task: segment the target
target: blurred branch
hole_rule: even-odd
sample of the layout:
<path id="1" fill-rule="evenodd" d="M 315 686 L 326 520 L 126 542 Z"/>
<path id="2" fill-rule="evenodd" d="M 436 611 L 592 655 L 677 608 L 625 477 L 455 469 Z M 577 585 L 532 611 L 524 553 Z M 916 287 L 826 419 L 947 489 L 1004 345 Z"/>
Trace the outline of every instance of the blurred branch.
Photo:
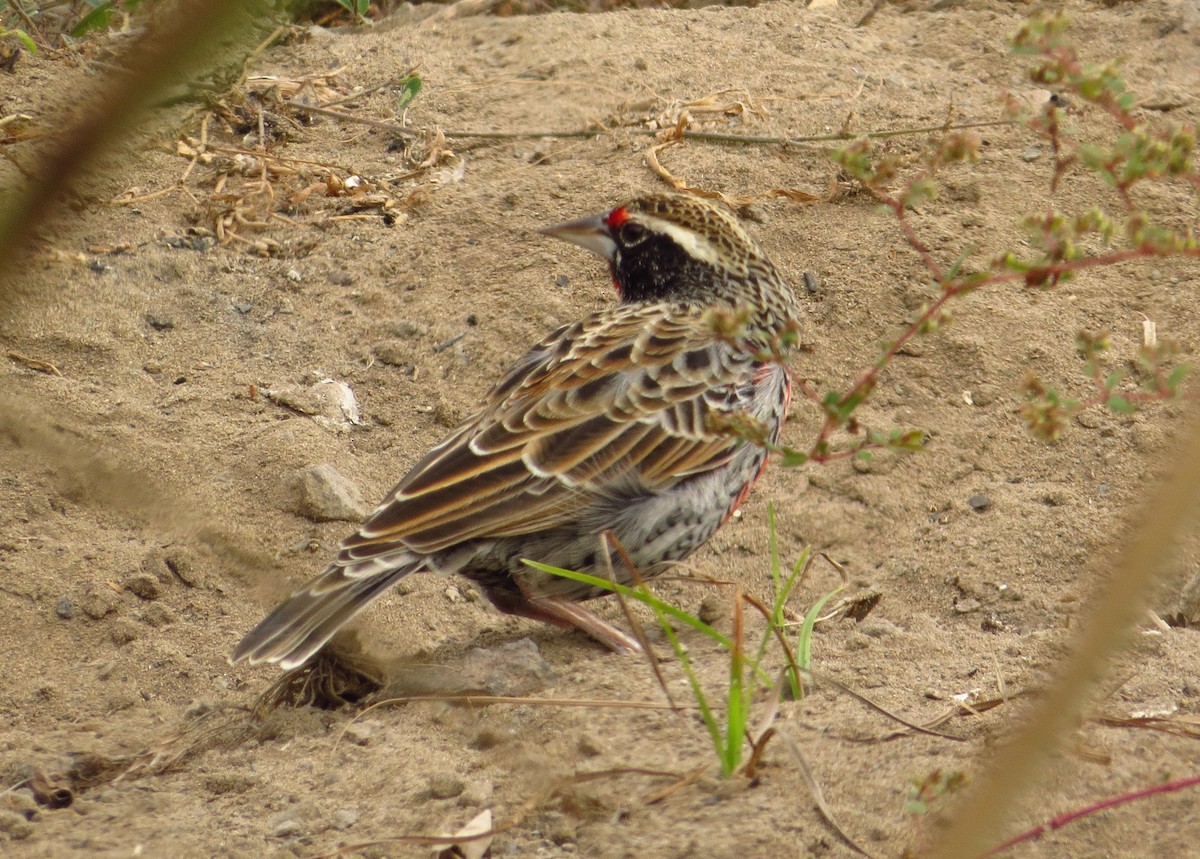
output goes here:
<path id="1" fill-rule="evenodd" d="M 1139 516 L 1132 519 L 1137 528 L 1121 537 L 1124 548 L 1112 569 L 1097 586 L 1098 592 L 1080 626 L 1082 631 L 1071 654 L 1062 664 L 1024 724 L 986 763 L 986 769 L 963 797 L 947 829 L 928 855 L 929 859 L 961 859 L 980 856 L 1003 836 L 996 828 L 1009 818 L 1045 767 L 1058 759 L 1055 754 L 1067 733 L 1079 723 L 1081 713 L 1091 700 L 1094 687 L 1118 652 L 1125 646 L 1161 574 L 1186 528 L 1193 524 L 1200 499 L 1200 421 L 1193 415 L 1190 433 L 1168 461 L 1167 476 L 1153 492 Z"/>
<path id="2" fill-rule="evenodd" d="M 0 214 L 0 311 L 16 296 L 23 263 L 40 226 L 58 210 L 66 193 L 75 187 L 99 155 L 129 133 L 154 99 L 160 96 L 165 88 L 185 77 L 196 64 L 212 58 L 220 41 L 245 27 L 253 15 L 265 13 L 265 7 L 256 0 L 177 0 L 172 4 L 154 4 L 143 31 L 117 61 L 126 74 L 112 76 L 110 85 L 84 109 L 83 115 L 75 119 L 73 106 L 64 108 L 57 120 L 47 119 L 46 126 L 65 129 L 44 145 L 32 171 L 35 178 L 11 196 Z"/>

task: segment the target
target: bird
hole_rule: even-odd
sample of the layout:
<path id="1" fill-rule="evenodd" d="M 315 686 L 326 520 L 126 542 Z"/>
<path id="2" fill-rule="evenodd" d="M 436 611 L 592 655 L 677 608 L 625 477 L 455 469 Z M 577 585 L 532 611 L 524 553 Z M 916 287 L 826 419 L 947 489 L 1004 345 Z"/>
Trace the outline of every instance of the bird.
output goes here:
<path id="1" fill-rule="evenodd" d="M 655 576 L 696 551 L 737 511 L 762 471 L 786 418 L 792 389 L 787 359 L 798 343 L 798 299 L 777 268 L 731 212 L 716 202 L 687 194 L 649 192 L 603 212 L 539 231 L 591 251 L 608 263 L 618 301 L 557 329 L 519 358 L 483 398 L 482 405 L 408 471 L 319 575 L 284 599 L 236 645 L 229 662 L 272 663 L 289 670 L 302 666 L 360 611 L 406 576 L 421 571 L 461 576 L 474 583 L 500 612 L 583 631 L 616 652 L 638 652 L 638 640 L 579 605 L 609 590 L 532 569 L 523 559 L 625 582 Z"/>

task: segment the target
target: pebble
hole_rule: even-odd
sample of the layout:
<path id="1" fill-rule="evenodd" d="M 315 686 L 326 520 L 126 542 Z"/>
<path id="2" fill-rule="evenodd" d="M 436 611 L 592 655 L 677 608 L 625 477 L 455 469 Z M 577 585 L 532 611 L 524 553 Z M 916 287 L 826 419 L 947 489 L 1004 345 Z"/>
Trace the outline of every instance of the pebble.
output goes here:
<path id="1" fill-rule="evenodd" d="M 463 673 L 468 680 L 494 695 L 523 696 L 542 690 L 555 679 L 554 670 L 542 656 L 536 644 L 528 637 L 493 648 L 475 648 L 468 653 L 462 667 Z"/>
<path id="2" fill-rule="evenodd" d="M 178 620 L 178 616 L 172 609 L 161 603 L 157 603 L 147 607 L 141 614 L 140 618 L 143 623 L 155 628 L 160 628 L 172 624 Z"/>
<path id="3" fill-rule="evenodd" d="M 323 464 L 294 472 L 286 478 L 286 487 L 292 494 L 292 510 L 315 521 L 340 521 L 361 522 L 372 510 L 365 502 L 358 488 L 332 465 Z"/>
<path id="4" fill-rule="evenodd" d="M 428 324 L 422 323 L 414 323 L 406 321 L 402 321 L 393 325 L 391 329 L 392 333 L 397 337 L 403 339 L 412 339 L 424 336 L 428 334 L 430 329 Z"/>
<path id="5" fill-rule="evenodd" d="M 130 621 L 123 619 L 115 620 L 109 629 L 109 638 L 116 645 L 121 646 L 136 640 L 140 637 L 141 631 L 135 624 Z"/>
<path id="6" fill-rule="evenodd" d="M 34 825 L 21 814 L 5 809 L 0 809 L 0 832 L 4 833 L 10 840 L 25 840 L 33 834 Z"/>
<path id="7" fill-rule="evenodd" d="M 151 313 L 147 313 L 144 317 L 147 323 L 156 330 L 163 331 L 174 329 L 175 324 L 172 318 L 168 316 Z"/>
<path id="8" fill-rule="evenodd" d="M 429 776 L 428 791 L 430 796 L 436 799 L 448 799 L 456 797 L 463 793 L 465 786 L 465 782 L 458 774 L 447 771 L 433 773 Z"/>
<path id="9" fill-rule="evenodd" d="M 954 612 L 960 614 L 972 613 L 982 608 L 982 604 L 978 599 L 970 598 L 955 601 L 953 608 Z"/>
<path id="10" fill-rule="evenodd" d="M 71 619 L 74 615 L 75 611 L 74 606 L 69 597 L 64 596 L 59 599 L 56 604 L 55 609 L 57 616 L 65 620 Z"/>
<path id="11" fill-rule="evenodd" d="M 119 603 L 119 596 L 106 586 L 93 584 L 89 587 L 80 601 L 80 609 L 90 618 L 98 620 L 117 612 Z"/>
<path id="12" fill-rule="evenodd" d="M 126 578 L 123 584 L 126 589 L 141 599 L 147 601 L 157 600 L 161 596 L 162 590 L 161 585 L 157 577 L 148 573 L 136 573 Z"/>
<path id="13" fill-rule="evenodd" d="M 333 816 L 332 825 L 334 829 L 341 830 L 345 830 L 353 826 L 358 820 L 360 815 L 357 809 L 349 808 L 344 808 L 336 811 Z"/>
<path id="14" fill-rule="evenodd" d="M 1034 146 L 1029 146 L 1022 154 L 1021 159 L 1027 162 L 1031 162 L 1036 160 L 1041 157 L 1042 151 L 1040 147 Z"/>
<path id="15" fill-rule="evenodd" d="M 992 502 L 986 495 L 978 493 L 968 498 L 967 503 L 971 508 L 977 512 L 982 512 L 990 508 Z"/>
<path id="16" fill-rule="evenodd" d="M 272 833 L 273 837 L 283 838 L 295 836 L 300 834 L 302 830 L 302 826 L 299 821 L 291 819 L 287 819 L 280 822 L 273 828 Z"/>
<path id="17" fill-rule="evenodd" d="M 357 720 L 345 728 L 344 735 L 345 739 L 356 745 L 363 746 L 367 745 L 380 728 L 380 723 L 372 720 Z"/>

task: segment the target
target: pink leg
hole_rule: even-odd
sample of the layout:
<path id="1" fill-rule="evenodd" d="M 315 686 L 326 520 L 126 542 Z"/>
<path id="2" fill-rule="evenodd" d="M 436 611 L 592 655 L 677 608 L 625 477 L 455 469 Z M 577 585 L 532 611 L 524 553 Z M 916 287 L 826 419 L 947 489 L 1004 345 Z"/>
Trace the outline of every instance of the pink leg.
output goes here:
<path id="1" fill-rule="evenodd" d="M 489 598 L 497 608 L 506 613 L 531 619 L 561 627 L 579 629 L 617 653 L 640 653 L 643 649 L 636 639 L 581 607 L 579 604 L 564 597 L 555 596 L 531 599 L 508 592 L 488 593 Z"/>

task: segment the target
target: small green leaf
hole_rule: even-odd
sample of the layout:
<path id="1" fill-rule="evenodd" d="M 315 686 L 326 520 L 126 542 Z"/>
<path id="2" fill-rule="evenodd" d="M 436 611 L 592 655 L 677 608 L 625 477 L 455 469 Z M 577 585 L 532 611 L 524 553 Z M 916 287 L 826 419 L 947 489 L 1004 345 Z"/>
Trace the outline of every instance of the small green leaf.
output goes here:
<path id="1" fill-rule="evenodd" d="M 111 25 L 113 6 L 112 2 L 105 2 L 95 8 L 78 22 L 70 31 L 70 35 L 77 38 L 81 37 L 92 31 L 108 29 Z"/>
<path id="2" fill-rule="evenodd" d="M 1107 404 L 1108 408 L 1115 413 L 1128 414 L 1135 412 L 1136 408 L 1130 401 L 1123 397 L 1117 395 L 1113 395 L 1108 399 Z"/>
<path id="3" fill-rule="evenodd" d="M 422 87 L 422 79 L 416 75 L 411 75 L 400 82 L 401 91 L 399 103 L 399 109 L 403 110 L 409 106 L 415 99 Z"/>
<path id="4" fill-rule="evenodd" d="M 10 30 L 9 34 L 15 36 L 32 56 L 37 54 L 37 45 L 29 35 L 24 31 L 20 29 Z"/>

